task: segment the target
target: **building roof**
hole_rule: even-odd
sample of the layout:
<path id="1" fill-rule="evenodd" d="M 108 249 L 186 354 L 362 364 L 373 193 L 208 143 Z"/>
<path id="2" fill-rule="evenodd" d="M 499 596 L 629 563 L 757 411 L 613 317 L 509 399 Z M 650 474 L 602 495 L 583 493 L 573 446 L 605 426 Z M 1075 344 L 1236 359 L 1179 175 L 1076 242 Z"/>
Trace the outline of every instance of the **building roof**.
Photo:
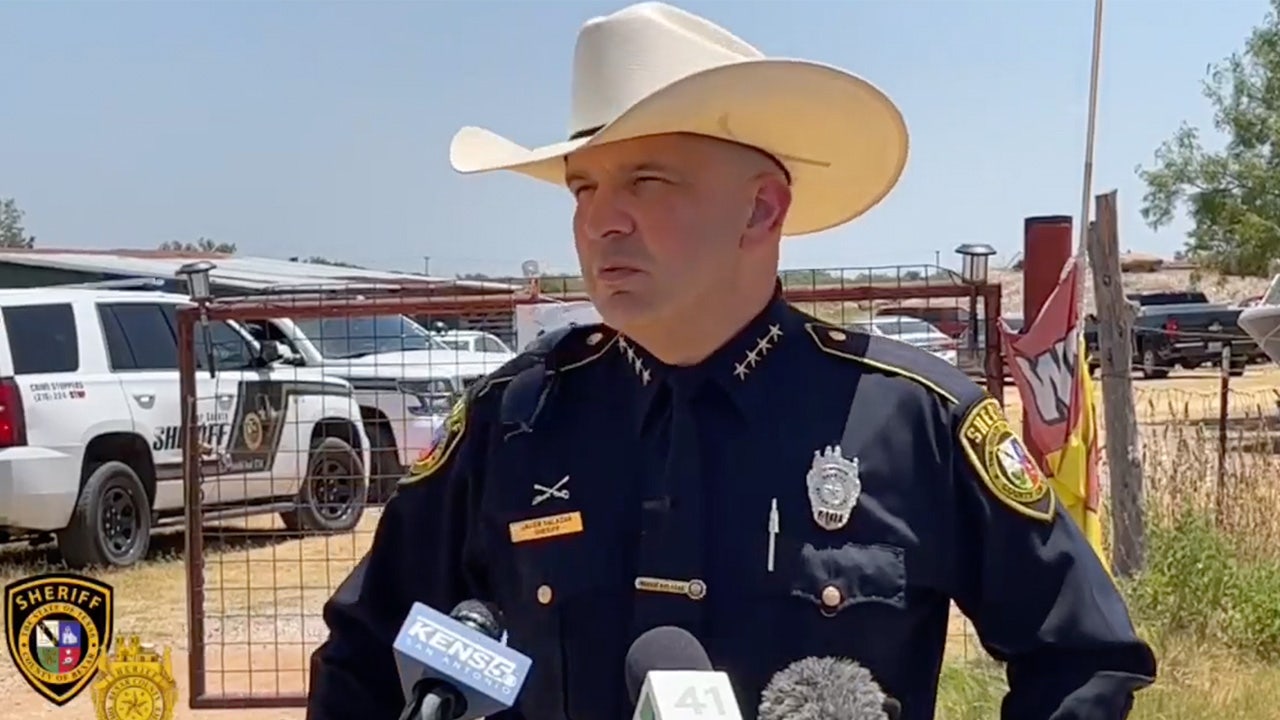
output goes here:
<path id="1" fill-rule="evenodd" d="M 4 249 L 0 252 L 0 263 L 134 277 L 175 278 L 178 268 L 189 262 L 205 259 L 216 265 L 210 275 L 214 284 L 246 290 L 282 289 L 329 290 L 347 287 L 366 289 L 429 285 L 447 285 L 475 291 L 508 292 L 518 290 L 517 286 L 499 282 L 461 280 L 407 273 L 215 253 L 150 250 L 90 250 Z"/>

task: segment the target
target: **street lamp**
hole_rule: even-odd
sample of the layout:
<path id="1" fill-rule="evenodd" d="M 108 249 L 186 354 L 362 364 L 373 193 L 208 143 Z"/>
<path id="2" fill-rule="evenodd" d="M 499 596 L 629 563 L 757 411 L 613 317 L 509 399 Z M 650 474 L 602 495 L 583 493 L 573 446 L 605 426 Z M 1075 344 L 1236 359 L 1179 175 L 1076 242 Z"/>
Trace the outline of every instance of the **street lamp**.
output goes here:
<path id="1" fill-rule="evenodd" d="M 189 295 L 199 308 L 207 362 L 210 378 L 216 378 L 216 372 L 215 363 L 208 319 L 207 306 L 212 298 L 210 271 L 216 266 L 208 260 L 199 260 L 182 265 L 177 271 L 176 275 L 185 277 L 187 283 Z"/>
<path id="2" fill-rule="evenodd" d="M 996 254 L 996 250 L 987 244 L 973 243 L 966 243 L 956 248 L 956 252 L 961 256 L 961 277 L 966 284 L 975 285 L 982 285 L 987 283 L 989 258 Z"/>
<path id="3" fill-rule="evenodd" d="M 182 265 L 177 271 L 176 275 L 185 277 L 190 297 L 197 303 L 203 305 L 212 299 L 210 272 L 216 265 L 208 260 L 199 260 Z"/>

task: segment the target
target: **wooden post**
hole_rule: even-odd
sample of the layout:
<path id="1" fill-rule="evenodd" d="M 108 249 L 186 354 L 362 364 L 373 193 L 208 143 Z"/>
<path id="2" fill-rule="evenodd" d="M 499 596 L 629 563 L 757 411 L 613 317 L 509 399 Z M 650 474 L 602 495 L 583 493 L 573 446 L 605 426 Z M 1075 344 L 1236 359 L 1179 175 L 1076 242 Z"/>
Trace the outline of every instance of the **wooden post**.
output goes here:
<path id="1" fill-rule="evenodd" d="M 1093 273 L 1099 343 L 1101 384 L 1102 388 L 1106 452 L 1110 474 L 1110 490 L 1113 539 L 1112 570 L 1117 577 L 1129 576 L 1143 567 L 1145 556 L 1145 523 L 1143 493 L 1144 486 L 1131 371 L 1133 364 L 1132 328 L 1135 314 L 1133 306 L 1125 299 L 1121 269 L 1116 206 L 1117 191 L 1095 196 L 1095 224 L 1088 236 L 1088 254 Z"/>

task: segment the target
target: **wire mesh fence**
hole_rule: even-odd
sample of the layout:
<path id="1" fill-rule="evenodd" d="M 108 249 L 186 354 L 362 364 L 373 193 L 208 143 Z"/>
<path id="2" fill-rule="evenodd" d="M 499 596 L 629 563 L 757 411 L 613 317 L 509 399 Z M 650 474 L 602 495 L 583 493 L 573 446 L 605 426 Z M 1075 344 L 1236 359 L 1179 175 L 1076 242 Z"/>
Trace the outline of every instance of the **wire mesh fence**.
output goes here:
<path id="1" fill-rule="evenodd" d="M 1170 526 L 1188 512 L 1213 518 L 1214 525 L 1244 551 L 1265 555 L 1280 547 L 1280 434 L 1280 372 L 1268 365 L 1250 365 L 1243 376 L 1210 368 L 1161 381 L 1135 380 L 1133 411 L 1139 432 L 1139 455 L 1143 472 L 1143 517 L 1127 524 L 1132 527 Z M 1142 546 L 1145 537 L 1115 538 L 1111 513 L 1109 474 L 1105 456 L 1106 427 L 1100 429 L 1100 469 L 1103 524 L 1103 553 L 1111 557 L 1119 540 L 1130 546 Z M 948 638 L 948 653 L 968 659 L 986 657 L 971 623 L 954 610 Z M 1005 403 L 1015 424 L 1018 418 L 1016 397 Z M 1101 403 L 1100 388 L 1096 400 Z"/>
<path id="2" fill-rule="evenodd" d="M 416 285 L 353 288 L 325 293 L 298 290 L 210 299 L 178 313 L 183 421 L 171 445 L 181 449 L 186 501 L 190 697 L 195 708 L 304 705 L 309 656 L 327 634 L 321 615 L 323 604 L 369 548 L 382 504 L 410 463 L 426 451 L 449 409 L 466 387 L 502 365 L 529 342 L 554 325 L 595 320 L 579 279 L 540 277 L 506 290 Z M 785 295 L 801 310 L 840 327 L 857 328 L 917 343 L 973 373 L 976 379 L 998 390 L 1004 372 L 992 325 L 999 312 L 999 287 L 967 284 L 946 268 L 926 267 L 786 272 L 780 277 Z"/>

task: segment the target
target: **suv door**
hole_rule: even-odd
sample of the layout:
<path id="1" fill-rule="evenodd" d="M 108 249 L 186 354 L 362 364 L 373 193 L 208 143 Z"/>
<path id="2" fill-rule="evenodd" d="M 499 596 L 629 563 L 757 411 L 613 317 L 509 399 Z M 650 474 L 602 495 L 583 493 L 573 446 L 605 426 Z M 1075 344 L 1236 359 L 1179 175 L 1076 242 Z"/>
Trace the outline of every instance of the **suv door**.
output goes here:
<path id="1" fill-rule="evenodd" d="M 98 302 L 98 311 L 107 347 L 110 369 L 120 380 L 137 429 L 150 440 L 156 478 L 155 510 L 163 512 L 183 508 L 179 391 L 177 380 L 178 358 L 176 338 L 160 305 L 152 302 Z"/>

